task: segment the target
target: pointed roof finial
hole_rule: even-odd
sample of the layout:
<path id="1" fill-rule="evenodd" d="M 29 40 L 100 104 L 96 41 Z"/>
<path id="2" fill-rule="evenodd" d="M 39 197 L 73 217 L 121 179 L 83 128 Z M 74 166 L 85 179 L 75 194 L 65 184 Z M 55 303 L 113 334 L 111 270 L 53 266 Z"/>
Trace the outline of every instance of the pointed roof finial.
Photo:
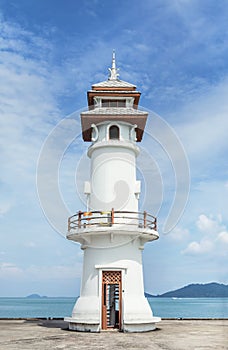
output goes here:
<path id="1" fill-rule="evenodd" d="M 118 72 L 119 69 L 116 68 L 115 54 L 115 50 L 113 50 L 112 59 L 112 68 L 109 68 L 110 73 L 109 80 L 117 80 L 119 75 Z"/>

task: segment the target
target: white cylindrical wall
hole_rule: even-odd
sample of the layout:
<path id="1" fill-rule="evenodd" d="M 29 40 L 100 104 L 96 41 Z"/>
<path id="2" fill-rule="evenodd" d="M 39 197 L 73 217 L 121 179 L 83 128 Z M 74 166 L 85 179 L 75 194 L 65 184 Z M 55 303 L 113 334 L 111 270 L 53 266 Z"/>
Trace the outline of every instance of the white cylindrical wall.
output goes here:
<path id="1" fill-rule="evenodd" d="M 91 185 L 91 192 L 89 205 L 90 205 L 91 210 L 110 210 L 111 208 L 115 208 L 115 210 L 125 210 L 138 211 L 138 201 L 135 194 L 136 175 L 135 162 L 135 153 L 131 150 L 113 145 L 112 147 L 105 148 L 101 147 L 93 151 L 91 157 L 91 177 L 90 181 Z"/>
<path id="2" fill-rule="evenodd" d="M 122 270 L 122 290 L 123 322 L 134 319 L 138 321 L 150 321 L 153 316 L 152 312 L 147 300 L 144 296 L 143 276 L 142 267 L 142 259 L 139 239 L 134 239 L 129 235 L 120 236 L 118 235 L 110 241 L 110 236 L 106 235 L 104 237 L 95 235 L 92 239 L 89 246 L 84 250 L 83 275 L 81 285 L 81 293 L 73 311 L 72 317 L 84 319 L 86 314 L 86 318 L 90 318 L 96 321 L 101 321 L 101 290 L 99 284 L 99 266 L 103 266 L 104 270 L 111 269 Z M 88 308 L 88 301 L 90 305 Z"/>
<path id="3" fill-rule="evenodd" d="M 96 140 L 93 145 L 89 148 L 88 154 L 91 159 L 91 169 L 90 176 L 91 192 L 89 200 L 89 204 L 90 210 L 111 210 L 112 207 L 116 210 L 131 211 L 138 212 L 138 197 L 135 192 L 136 186 L 136 157 L 138 154 L 138 148 L 132 138 L 132 133 L 135 127 L 127 123 L 116 124 L 110 123 L 104 123 L 96 126 Z M 119 139 L 109 139 L 109 130 L 112 125 L 117 125 L 119 128 Z"/>

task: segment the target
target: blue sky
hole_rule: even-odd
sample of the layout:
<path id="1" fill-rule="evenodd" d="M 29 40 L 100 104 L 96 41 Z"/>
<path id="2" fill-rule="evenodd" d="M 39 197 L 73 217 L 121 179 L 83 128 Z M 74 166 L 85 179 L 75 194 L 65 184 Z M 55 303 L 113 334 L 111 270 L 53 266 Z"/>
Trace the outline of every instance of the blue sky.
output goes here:
<path id="1" fill-rule="evenodd" d="M 178 136 L 184 147 L 189 163 L 191 178 L 191 188 L 188 201 L 183 215 L 173 230 L 167 234 L 161 233 L 174 196 L 175 180 L 170 161 L 152 138 L 146 136 L 141 145 L 156 163 L 162 178 L 163 192 L 162 203 L 154 192 L 154 207 L 157 212 L 161 235 L 158 241 L 146 245 L 143 255 L 146 291 L 156 294 L 194 282 L 203 283 L 214 281 L 228 284 L 228 173 L 227 169 L 228 133 L 228 5 L 227 1 L 159 0 L 139 2 L 135 0 L 86 1 L 40 0 L 0 0 L 0 116 L 1 120 L 0 137 L 0 238 L 0 277 L 1 283 L 0 296 L 23 296 L 34 292 L 51 296 L 78 296 L 82 263 L 82 253 L 79 246 L 63 238 L 67 215 L 57 210 L 57 203 L 51 195 L 50 177 L 44 190 L 47 197 L 48 208 L 58 216 L 61 234 L 57 233 L 47 220 L 39 203 L 36 182 L 38 157 L 45 140 L 59 122 L 67 116 L 86 107 L 86 92 L 92 84 L 107 79 L 113 47 L 115 51 L 121 79 L 134 83 L 142 93 L 140 104 L 161 117 Z M 77 186 L 85 179 L 88 163 L 85 158 L 86 145 L 81 141 L 79 124 L 75 123 L 73 128 L 71 123 L 61 126 L 63 138 L 53 135 L 53 147 L 47 157 L 47 163 L 52 165 L 64 143 L 69 146 L 63 156 L 59 170 L 59 184 L 61 195 L 69 213 L 74 213 L 83 206 Z M 152 176 L 149 188 L 155 188 Z M 153 119 L 148 124 L 148 128 L 153 127 Z"/>

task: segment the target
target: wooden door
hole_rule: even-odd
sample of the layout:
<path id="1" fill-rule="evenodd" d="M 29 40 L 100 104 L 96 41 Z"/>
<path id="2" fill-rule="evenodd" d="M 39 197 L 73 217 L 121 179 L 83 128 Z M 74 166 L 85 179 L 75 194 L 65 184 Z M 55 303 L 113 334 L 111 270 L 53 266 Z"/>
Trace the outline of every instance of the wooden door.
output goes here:
<path id="1" fill-rule="evenodd" d="M 103 271 L 102 274 L 102 329 L 112 328 L 116 328 L 121 329 L 121 325 L 122 293 L 122 286 L 121 271 Z"/>

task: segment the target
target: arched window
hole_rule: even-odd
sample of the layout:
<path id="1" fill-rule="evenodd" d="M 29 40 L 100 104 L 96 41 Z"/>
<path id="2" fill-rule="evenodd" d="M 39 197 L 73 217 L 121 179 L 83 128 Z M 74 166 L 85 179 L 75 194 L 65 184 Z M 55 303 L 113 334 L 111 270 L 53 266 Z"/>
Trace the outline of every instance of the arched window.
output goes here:
<path id="1" fill-rule="evenodd" d="M 115 125 L 114 125 L 110 127 L 109 130 L 109 139 L 119 139 L 119 127 Z"/>

